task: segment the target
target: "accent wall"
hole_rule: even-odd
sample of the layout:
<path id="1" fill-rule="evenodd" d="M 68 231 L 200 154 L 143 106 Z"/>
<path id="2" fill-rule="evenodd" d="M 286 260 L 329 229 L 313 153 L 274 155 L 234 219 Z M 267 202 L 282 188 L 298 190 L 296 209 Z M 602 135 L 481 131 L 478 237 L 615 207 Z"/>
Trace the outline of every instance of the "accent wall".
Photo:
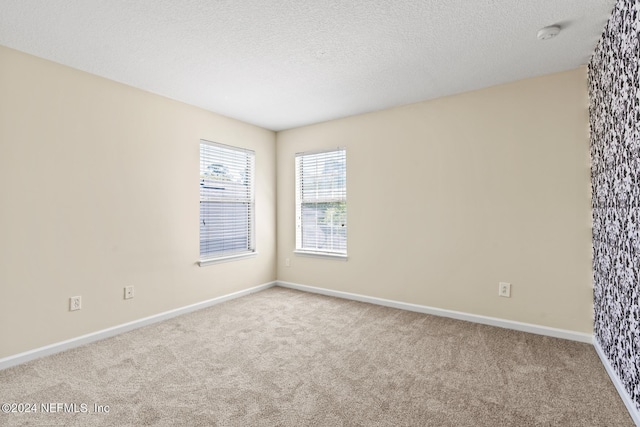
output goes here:
<path id="1" fill-rule="evenodd" d="M 617 4 L 589 64 L 589 79 L 592 175 L 594 280 L 595 338 L 636 406 L 640 411 L 640 70 L 640 2 L 632 0 L 620 0 Z"/>

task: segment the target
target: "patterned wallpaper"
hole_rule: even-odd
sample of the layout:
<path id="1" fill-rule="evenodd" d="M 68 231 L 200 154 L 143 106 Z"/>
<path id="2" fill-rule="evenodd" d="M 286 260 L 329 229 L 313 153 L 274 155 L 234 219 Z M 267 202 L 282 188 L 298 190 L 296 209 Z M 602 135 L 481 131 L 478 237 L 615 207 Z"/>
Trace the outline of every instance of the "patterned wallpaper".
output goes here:
<path id="1" fill-rule="evenodd" d="M 640 411 L 640 75 L 640 42 L 640 0 L 618 0 L 615 8 L 589 64 L 590 130 L 593 223 L 595 336 L 632 399 Z"/>

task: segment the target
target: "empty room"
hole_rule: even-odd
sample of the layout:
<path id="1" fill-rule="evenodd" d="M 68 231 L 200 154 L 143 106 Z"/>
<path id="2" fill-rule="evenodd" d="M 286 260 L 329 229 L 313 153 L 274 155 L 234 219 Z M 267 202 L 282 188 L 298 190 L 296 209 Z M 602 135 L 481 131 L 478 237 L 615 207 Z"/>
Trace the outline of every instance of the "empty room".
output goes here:
<path id="1" fill-rule="evenodd" d="M 0 426 L 640 426 L 640 0 L 317 1 L 137 0 L 0 0 Z"/>

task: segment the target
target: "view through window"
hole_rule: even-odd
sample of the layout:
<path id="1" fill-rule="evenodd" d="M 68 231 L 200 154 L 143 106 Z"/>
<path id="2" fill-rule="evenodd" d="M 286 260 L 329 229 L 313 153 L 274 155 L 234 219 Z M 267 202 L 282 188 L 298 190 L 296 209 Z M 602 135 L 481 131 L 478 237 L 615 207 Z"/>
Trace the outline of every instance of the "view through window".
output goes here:
<path id="1" fill-rule="evenodd" d="M 337 149 L 329 151 L 306 153 L 300 153 L 296 155 L 296 250 L 302 252 L 310 252 L 340 255 L 347 255 L 347 214 L 346 171 L 346 149 Z"/>
<path id="2" fill-rule="evenodd" d="M 252 151 L 201 140 L 200 147 L 200 259 L 204 260 L 254 252 L 254 219 L 255 215 L 254 184 L 255 153 Z"/>

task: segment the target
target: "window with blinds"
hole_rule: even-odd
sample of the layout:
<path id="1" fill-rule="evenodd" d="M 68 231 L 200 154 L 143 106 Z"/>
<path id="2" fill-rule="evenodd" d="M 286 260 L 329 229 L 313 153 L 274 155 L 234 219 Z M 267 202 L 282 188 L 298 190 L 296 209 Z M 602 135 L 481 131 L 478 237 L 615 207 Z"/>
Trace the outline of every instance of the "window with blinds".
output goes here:
<path id="1" fill-rule="evenodd" d="M 347 211 L 346 188 L 346 149 L 337 149 L 330 151 L 297 154 L 295 159 L 296 177 L 296 251 L 333 255 L 347 255 Z"/>
<path id="2" fill-rule="evenodd" d="M 254 252 L 254 220 L 255 214 L 254 183 L 255 153 L 252 151 L 201 140 L 200 146 L 200 261 L 251 253 Z"/>

